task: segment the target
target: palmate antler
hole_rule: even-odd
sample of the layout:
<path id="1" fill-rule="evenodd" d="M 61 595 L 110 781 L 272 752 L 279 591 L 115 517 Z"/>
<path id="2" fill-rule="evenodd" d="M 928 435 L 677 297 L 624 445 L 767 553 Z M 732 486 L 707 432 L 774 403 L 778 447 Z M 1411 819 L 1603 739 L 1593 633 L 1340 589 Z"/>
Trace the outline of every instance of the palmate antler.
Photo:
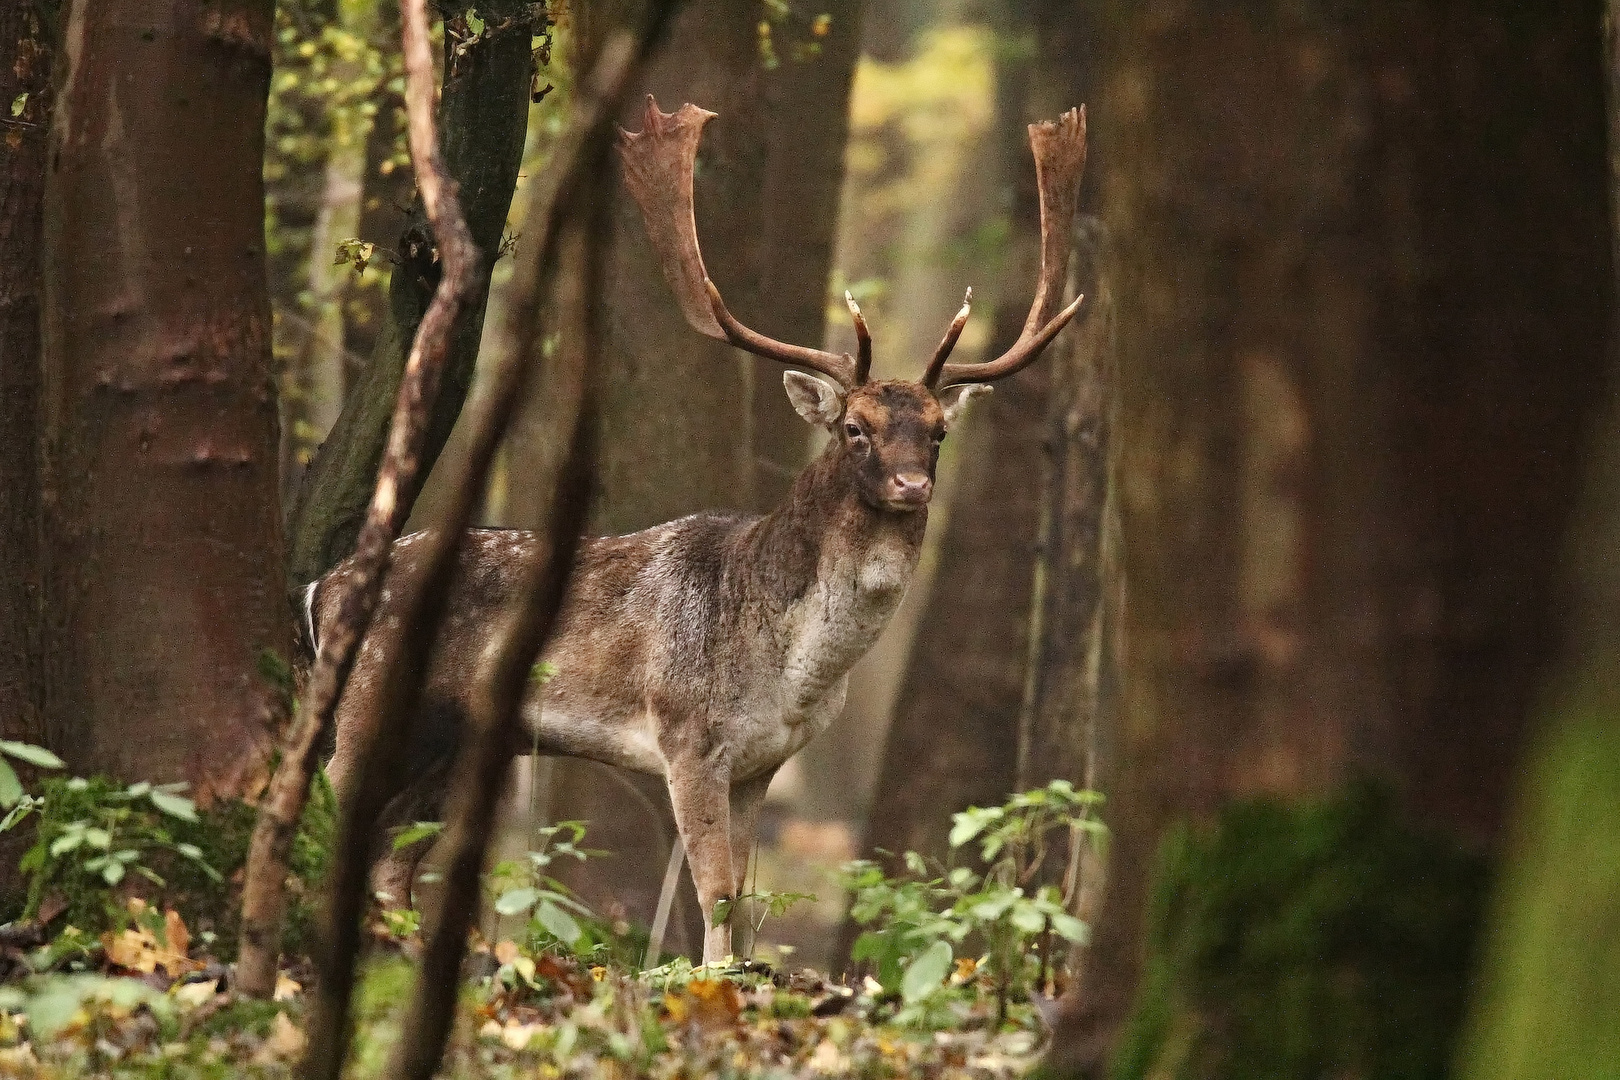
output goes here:
<path id="1" fill-rule="evenodd" d="M 732 317 L 705 270 L 697 238 L 693 202 L 693 168 L 704 125 L 717 115 L 688 103 L 672 114 L 661 113 L 653 96 L 648 94 L 642 132 L 619 131 L 619 149 L 628 188 L 642 210 L 647 232 L 687 321 L 703 335 L 729 343 L 763 357 L 820 371 L 850 390 L 864 380 L 865 373 L 847 356 L 777 341 L 751 330 Z"/>
<path id="2" fill-rule="evenodd" d="M 855 301 L 846 293 L 859 344 L 859 358 L 777 341 L 747 328 L 730 314 L 704 266 L 697 238 L 693 202 L 693 168 L 704 125 L 717 114 L 687 103 L 673 114 L 663 114 L 649 94 L 641 132 L 620 131 L 619 148 L 628 188 L 642 210 L 647 232 L 687 321 L 700 333 L 770 359 L 816 370 L 850 390 L 866 382 L 871 364 L 871 339 Z M 1041 213 L 1042 251 L 1041 275 L 1032 308 L 1018 341 L 997 360 L 978 364 L 951 364 L 946 362 L 969 317 L 972 289 L 925 371 L 923 384 L 933 389 L 961 383 L 985 383 L 1011 375 L 1031 363 L 1078 311 L 1084 296 L 1058 311 L 1066 279 L 1072 221 L 1086 156 L 1085 108 L 1068 110 L 1058 121 L 1030 125 L 1029 134 L 1036 161 Z"/>
<path id="3" fill-rule="evenodd" d="M 977 364 L 952 364 L 945 362 L 966 318 L 968 306 L 966 302 L 924 375 L 923 384 L 936 388 L 963 383 L 986 383 L 1009 376 L 1031 363 L 1074 316 L 1084 300 L 1083 294 L 1059 311 L 1068 269 L 1073 219 L 1077 205 L 1079 184 L 1086 162 L 1086 115 L 1083 105 L 1064 113 L 1058 120 L 1030 124 L 1028 129 L 1037 169 L 1041 222 L 1041 274 L 1033 304 L 1019 338 L 1009 350 L 996 360 Z"/>

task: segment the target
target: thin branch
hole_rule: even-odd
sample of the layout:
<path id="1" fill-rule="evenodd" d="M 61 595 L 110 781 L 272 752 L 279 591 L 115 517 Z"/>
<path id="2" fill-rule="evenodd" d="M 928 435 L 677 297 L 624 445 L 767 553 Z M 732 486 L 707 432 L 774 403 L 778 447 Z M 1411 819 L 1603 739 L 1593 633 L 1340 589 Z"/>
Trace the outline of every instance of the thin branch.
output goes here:
<path id="1" fill-rule="evenodd" d="M 273 993 L 277 970 L 288 855 L 316 765 L 321 734 L 329 726 L 348 679 L 360 643 L 370 625 L 390 562 L 392 547 L 408 517 L 413 499 L 400 493 L 420 490 L 415 478 L 453 327 L 478 272 L 479 255 L 462 214 L 455 184 L 444 167 L 435 131 L 435 74 L 422 0 L 405 0 L 403 28 L 409 149 L 425 211 L 438 245 L 443 273 L 408 357 L 377 482 L 339 603 L 337 620 L 322 640 L 298 713 L 286 737 L 281 760 L 261 806 L 250 848 L 244 891 L 237 983 L 243 994 L 266 998 Z"/>

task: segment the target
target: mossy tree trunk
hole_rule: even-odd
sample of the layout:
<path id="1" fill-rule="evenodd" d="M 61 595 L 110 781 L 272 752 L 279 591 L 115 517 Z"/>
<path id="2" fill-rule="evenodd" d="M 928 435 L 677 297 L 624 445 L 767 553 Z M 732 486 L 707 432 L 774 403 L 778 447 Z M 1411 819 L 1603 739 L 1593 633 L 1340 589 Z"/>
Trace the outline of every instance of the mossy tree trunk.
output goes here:
<path id="1" fill-rule="evenodd" d="M 1484 937 L 1470 1020 L 1460 1054 L 1458 1074 L 1463 1080 L 1552 1080 L 1568 1076 L 1620 1076 L 1620 893 L 1620 561 L 1614 557 L 1620 527 L 1620 364 L 1611 350 L 1605 422 L 1590 444 L 1583 506 L 1572 533 L 1563 582 L 1563 662 L 1544 692 L 1533 750 L 1517 796 L 1511 836 Z M 1605 17 L 1611 163 L 1620 129 L 1620 46 L 1612 0 Z M 1612 173 L 1613 207 L 1620 207 L 1620 167 Z"/>
<path id="2" fill-rule="evenodd" d="M 63 42 L 50 148 L 45 231 L 47 435 L 47 709 L 51 739 L 77 771 L 156 781 L 190 780 L 201 797 L 250 792 L 268 761 L 273 694 L 254 671 L 259 649 L 290 654 L 290 623 L 274 568 L 282 558 L 277 495 L 277 420 L 271 373 L 264 242 L 263 139 L 273 9 L 269 0 L 137 2 L 126 0 L 75 0 L 61 8 Z"/>
<path id="3" fill-rule="evenodd" d="M 1129 1015 L 1175 1007 L 1138 982 L 1143 962 L 1179 962 L 1143 924 L 1159 840 L 1182 822 L 1207 822 L 1234 798 L 1262 794 L 1310 805 L 1359 773 L 1383 779 L 1399 815 L 1484 851 L 1498 839 L 1529 705 L 1559 626 L 1552 571 L 1602 370 L 1612 304 L 1597 3 L 1546 10 L 1481 0 L 1438 7 L 1322 5 L 1100 5 L 1100 94 L 1092 113 L 1101 201 L 1117 251 L 1130 681 L 1114 742 L 1109 887 L 1080 1003 L 1057 1040 L 1067 1062 L 1107 1060 Z M 1188 1010 L 1157 1030 L 1175 1039 L 1129 1048 L 1127 1076 L 1170 1071 L 1210 1017 Z M 1368 1075 L 1362 1062 L 1322 1047 L 1324 1056 L 1247 1063 L 1286 1076 L 1314 1059 L 1330 1074 Z M 1242 1075 L 1237 1056 L 1202 1062 L 1199 1076 Z M 1284 1007 L 1280 981 L 1259 1002 Z"/>
<path id="4" fill-rule="evenodd" d="M 480 278 L 456 328 L 423 454 L 420 476 L 425 477 L 447 441 L 470 386 L 476 364 L 491 273 L 502 239 L 524 149 L 532 75 L 530 5 L 524 0 L 487 0 L 476 6 L 487 28 L 471 45 L 458 52 L 456 39 L 472 37 L 463 11 L 452 18 L 446 46 L 444 84 L 439 116 L 447 168 L 457 181 L 469 228 L 482 256 Z M 341 415 L 307 470 L 291 520 L 286 585 L 290 596 L 351 554 L 369 502 L 410 344 L 437 284 L 438 268 L 432 240 L 417 208 L 398 243 L 398 260 L 390 282 L 388 317 L 366 369 L 348 390 Z"/>

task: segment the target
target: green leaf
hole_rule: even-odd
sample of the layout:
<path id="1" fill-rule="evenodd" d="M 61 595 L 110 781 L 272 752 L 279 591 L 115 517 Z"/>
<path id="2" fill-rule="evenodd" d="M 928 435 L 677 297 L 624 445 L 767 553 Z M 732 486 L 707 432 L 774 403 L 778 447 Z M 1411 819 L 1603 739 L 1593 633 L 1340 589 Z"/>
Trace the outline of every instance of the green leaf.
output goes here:
<path id="1" fill-rule="evenodd" d="M 40 768 L 51 769 L 61 769 L 66 764 L 49 750 L 26 743 L 0 739 L 0 752 Z"/>
<path id="2" fill-rule="evenodd" d="M 1050 919 L 1052 930 L 1069 941 L 1084 944 L 1089 938 L 1089 933 L 1087 925 L 1079 919 L 1067 913 L 1051 914 Z"/>
<path id="3" fill-rule="evenodd" d="M 711 926 L 718 927 L 726 923 L 734 907 L 735 901 L 728 898 L 722 898 L 716 902 L 712 915 Z"/>
<path id="4" fill-rule="evenodd" d="M 10 113 L 13 118 L 20 117 L 27 105 L 29 94 L 25 92 L 15 97 L 11 103 L 10 109 Z"/>
<path id="5" fill-rule="evenodd" d="M 154 789 L 149 793 L 148 797 L 153 806 L 167 815 L 190 822 L 199 821 L 193 801 L 185 797 Z"/>
<path id="6" fill-rule="evenodd" d="M 503 916 L 517 915 L 531 909 L 539 899 L 539 892 L 533 888 L 525 887 L 512 890 L 502 894 L 495 902 L 494 909 Z"/>
<path id="7" fill-rule="evenodd" d="M 91 827 L 83 830 L 83 838 L 85 843 L 104 851 L 110 848 L 112 838 L 110 833 L 104 829 Z"/>
<path id="8" fill-rule="evenodd" d="M 62 855 L 77 849 L 84 842 L 84 833 L 82 831 L 66 832 L 50 844 L 49 852 L 53 857 Z"/>
<path id="9" fill-rule="evenodd" d="M 443 822 L 420 821 L 399 829 L 392 842 L 393 851 L 398 852 L 411 845 L 423 840 L 440 835 L 445 827 Z"/>
<path id="10" fill-rule="evenodd" d="M 583 934 L 578 924 L 569 914 L 549 900 L 541 900 L 535 916 L 543 928 L 572 948 Z"/>
<path id="11" fill-rule="evenodd" d="M 1032 905 L 1026 902 L 1014 905 L 1011 911 L 1011 923 L 1020 931 L 1026 934 L 1035 934 L 1040 932 L 1046 927 L 1046 916 Z"/>
<path id="12" fill-rule="evenodd" d="M 124 863 L 115 860 L 109 862 L 102 870 L 102 877 L 109 886 L 117 885 L 125 876 L 126 868 Z"/>
<path id="13" fill-rule="evenodd" d="M 0 806 L 9 809 L 17 805 L 25 794 L 22 784 L 15 771 L 7 761 L 0 759 Z"/>
<path id="14" fill-rule="evenodd" d="M 125 794 L 132 798 L 140 798 L 148 795 L 152 790 L 153 786 L 150 782 L 142 781 L 130 785 L 126 790 Z"/>
<path id="15" fill-rule="evenodd" d="M 952 948 L 948 942 L 941 940 L 935 942 L 912 962 L 906 970 L 901 985 L 902 998 L 909 1005 L 927 996 L 940 986 L 950 969 L 953 959 Z"/>

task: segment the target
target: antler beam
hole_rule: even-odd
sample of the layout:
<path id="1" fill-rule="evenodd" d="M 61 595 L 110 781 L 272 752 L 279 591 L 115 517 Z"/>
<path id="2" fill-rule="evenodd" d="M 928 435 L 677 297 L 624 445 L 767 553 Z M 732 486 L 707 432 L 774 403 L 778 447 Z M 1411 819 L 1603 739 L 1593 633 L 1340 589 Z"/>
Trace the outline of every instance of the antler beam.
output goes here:
<path id="1" fill-rule="evenodd" d="M 705 269 L 698 242 L 693 197 L 693 170 L 704 125 L 717 114 L 688 103 L 672 114 L 663 114 L 649 94 L 641 132 L 619 131 L 619 148 L 626 184 L 642 212 L 647 232 L 688 324 L 705 336 L 726 342 L 762 357 L 818 371 L 850 389 L 864 381 L 865 372 L 848 356 L 776 341 L 747 328 L 730 314 Z"/>
<path id="2" fill-rule="evenodd" d="M 1077 206 L 1079 182 L 1086 162 L 1086 118 L 1083 106 L 1064 113 L 1059 120 L 1029 125 L 1030 140 L 1036 163 L 1041 215 L 1041 274 L 1032 307 L 1019 338 L 1005 354 L 993 361 L 977 364 L 950 364 L 943 361 L 960 330 L 960 314 L 924 376 L 924 383 L 930 387 L 989 382 L 1009 376 L 1032 362 L 1077 312 L 1085 297 L 1081 296 L 1059 311 L 1067 277 L 1073 219 Z"/>

